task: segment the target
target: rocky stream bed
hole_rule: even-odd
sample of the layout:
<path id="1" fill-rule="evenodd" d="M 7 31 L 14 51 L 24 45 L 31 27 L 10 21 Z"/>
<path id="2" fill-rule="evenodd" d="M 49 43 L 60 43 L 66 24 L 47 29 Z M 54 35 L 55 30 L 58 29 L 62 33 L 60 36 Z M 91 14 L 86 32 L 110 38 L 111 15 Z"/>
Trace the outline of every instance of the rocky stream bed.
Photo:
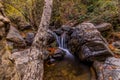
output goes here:
<path id="1" fill-rule="evenodd" d="M 47 49 L 44 55 L 44 61 L 45 59 L 44 66 L 44 80 L 120 80 L 120 67 L 119 62 L 120 64 L 120 59 L 115 57 L 113 53 L 108 46 L 110 45 L 108 43 L 98 30 L 103 30 L 99 28 L 97 28 L 91 23 L 83 23 L 73 27 L 65 26 L 60 28 L 51 30 L 51 28 L 48 32 L 47 43 Z M 13 52 L 22 51 L 30 47 L 34 38 L 35 34 L 34 30 L 33 32 L 30 25 L 28 25 L 24 26 L 26 30 L 19 31 L 16 27 L 12 26 L 10 20 L 6 17 L 0 16 L 0 65 L 0 80 L 14 80 L 11 78 L 15 77 L 16 80 L 18 80 L 18 76 L 19 78 L 20 76 L 17 72 L 15 67 L 15 63 L 11 56 Z M 23 65 L 22 67 L 20 63 L 19 67 L 22 72 Z M 18 55 L 15 57 L 19 57 L 24 58 L 26 57 L 22 57 Z M 118 42 L 116 46 L 119 46 Z"/>

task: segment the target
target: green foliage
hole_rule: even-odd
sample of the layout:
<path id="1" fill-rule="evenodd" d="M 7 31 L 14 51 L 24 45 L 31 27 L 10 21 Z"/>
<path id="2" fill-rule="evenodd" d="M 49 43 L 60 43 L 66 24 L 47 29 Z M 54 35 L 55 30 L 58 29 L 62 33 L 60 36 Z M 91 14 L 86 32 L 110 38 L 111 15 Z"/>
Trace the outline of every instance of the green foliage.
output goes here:
<path id="1" fill-rule="evenodd" d="M 54 25 L 63 24 L 64 24 L 68 23 L 72 21 L 72 22 L 76 21 L 80 23 L 85 21 L 89 21 L 98 24 L 96 23 L 108 22 L 113 23 L 114 26 L 116 26 L 116 20 L 118 20 L 118 0 L 61 0 L 57 1 L 59 0 L 54 0 L 54 7 L 53 12 L 52 19 L 51 23 L 54 23 Z M 114 22 L 113 20 L 114 18 Z"/>
<path id="2" fill-rule="evenodd" d="M 43 0 L 2 0 L 5 7 L 5 11 L 8 17 L 12 17 L 10 18 L 15 19 L 14 17 L 21 17 L 21 19 L 23 19 L 25 21 L 29 22 L 32 26 L 37 27 L 39 24 L 41 16 L 43 4 Z"/>
<path id="3" fill-rule="evenodd" d="M 79 23 L 86 21 L 88 21 L 98 24 L 96 23 L 108 22 L 112 23 L 114 26 L 118 26 L 118 16 L 120 17 L 118 10 L 120 12 L 118 2 L 120 0 L 54 0 L 54 4 L 52 16 L 51 23 L 51 25 L 60 26 L 62 25 L 60 24 L 65 24 L 71 22 L 75 23 L 73 22 L 75 21 Z M 14 18 L 14 16 L 19 16 L 25 17 L 21 19 L 24 19 L 32 25 L 34 26 L 38 26 L 40 21 L 43 7 L 43 4 L 44 0 L 3 0 L 6 11 L 8 16 L 12 16 L 10 17 Z"/>
<path id="4" fill-rule="evenodd" d="M 111 19 L 118 15 L 118 5 L 117 7 L 118 2 L 115 0 L 105 0 L 107 1 L 103 0 L 98 0 L 97 2 L 90 6 L 88 6 L 88 10 L 94 10 L 92 12 L 88 12 L 91 20 L 91 21 L 95 22 L 93 21 L 104 22 L 111 22 Z M 92 8 L 94 9 L 91 9 Z"/>

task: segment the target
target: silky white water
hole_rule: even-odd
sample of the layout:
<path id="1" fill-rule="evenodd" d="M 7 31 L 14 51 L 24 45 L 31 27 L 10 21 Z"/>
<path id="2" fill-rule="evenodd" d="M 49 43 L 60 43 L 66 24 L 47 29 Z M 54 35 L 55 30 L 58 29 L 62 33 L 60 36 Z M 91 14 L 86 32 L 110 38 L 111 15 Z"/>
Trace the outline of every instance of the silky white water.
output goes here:
<path id="1" fill-rule="evenodd" d="M 55 37 L 58 44 L 58 48 L 66 52 L 66 55 L 68 55 L 72 57 L 74 56 L 69 52 L 69 50 L 67 49 L 66 38 L 66 33 L 65 32 L 60 36 L 59 36 L 55 33 L 51 31 L 47 31 L 50 33 Z"/>

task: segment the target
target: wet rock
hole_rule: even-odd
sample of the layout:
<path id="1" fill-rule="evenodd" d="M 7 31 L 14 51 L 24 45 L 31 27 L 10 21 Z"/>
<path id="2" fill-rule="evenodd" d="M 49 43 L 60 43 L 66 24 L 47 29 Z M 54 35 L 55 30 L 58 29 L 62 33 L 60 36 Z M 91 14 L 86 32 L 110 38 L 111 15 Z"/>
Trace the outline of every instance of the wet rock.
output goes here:
<path id="1" fill-rule="evenodd" d="M 94 62 L 94 67 L 97 73 L 97 78 L 98 76 L 97 80 L 120 80 L 120 58 L 110 57 L 109 57 L 104 61 L 106 62 L 97 62 L 99 61 Z"/>
<path id="2" fill-rule="evenodd" d="M 71 35 L 73 32 L 73 28 L 72 27 L 63 25 L 61 28 L 66 34 Z"/>
<path id="3" fill-rule="evenodd" d="M 55 32 L 59 37 L 63 32 L 63 31 L 60 27 L 59 29 L 52 31 Z"/>
<path id="4" fill-rule="evenodd" d="M 56 49 L 54 53 L 54 55 L 52 55 L 52 58 L 56 60 L 62 60 L 64 58 L 65 54 L 65 52 L 64 51 L 60 49 Z"/>
<path id="5" fill-rule="evenodd" d="M 32 46 L 31 45 L 34 39 L 35 34 L 31 32 L 30 32 L 28 33 L 27 34 L 25 40 L 28 46 Z"/>
<path id="6" fill-rule="evenodd" d="M 54 43 L 56 39 L 55 38 L 52 34 L 48 34 L 47 37 L 47 45 L 49 45 L 49 46 Z M 50 47 L 54 47 L 56 46 L 52 46 Z"/>
<path id="7" fill-rule="evenodd" d="M 68 26 L 64 25 L 61 27 L 63 31 L 70 31 L 71 28 Z"/>
<path id="8" fill-rule="evenodd" d="M 68 47 L 70 52 L 75 55 L 79 52 L 81 46 L 79 44 L 79 40 L 75 38 L 73 38 L 69 40 L 68 43 Z"/>
<path id="9" fill-rule="evenodd" d="M 19 46 L 25 46 L 25 41 L 24 40 L 17 29 L 12 26 L 10 26 L 10 29 L 6 38 L 8 40 L 12 42 L 17 43 L 16 45 Z"/>
<path id="10" fill-rule="evenodd" d="M 109 57 L 107 56 L 112 56 L 113 54 L 108 47 L 108 43 L 107 42 L 102 36 L 100 33 L 92 23 L 83 23 L 75 27 L 75 29 L 71 35 L 71 38 L 68 43 L 68 46 L 71 52 L 73 52 L 73 54 L 77 54 L 81 60 L 92 60 L 90 61 L 99 60 L 105 60 L 105 58 Z M 104 55 L 104 59 L 103 57 Z"/>

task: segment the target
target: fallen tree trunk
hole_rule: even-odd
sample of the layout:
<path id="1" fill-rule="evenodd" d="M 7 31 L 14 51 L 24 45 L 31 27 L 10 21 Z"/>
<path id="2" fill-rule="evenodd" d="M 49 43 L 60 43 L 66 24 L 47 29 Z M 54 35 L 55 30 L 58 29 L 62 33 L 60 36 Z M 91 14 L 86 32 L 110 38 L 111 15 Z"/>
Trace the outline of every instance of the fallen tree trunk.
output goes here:
<path id="1" fill-rule="evenodd" d="M 15 60 L 15 64 L 17 72 L 17 74 L 19 77 L 19 79 L 14 76 L 12 80 L 41 80 L 43 79 L 43 71 L 44 73 L 43 64 L 43 55 L 46 49 L 46 45 L 47 31 L 48 26 L 49 26 L 52 9 L 52 6 L 53 0 L 45 0 L 45 3 L 42 16 L 40 25 L 39 26 L 38 31 L 35 37 L 32 45 L 31 48 L 28 49 L 20 52 L 16 52 L 12 54 L 12 58 Z"/>

